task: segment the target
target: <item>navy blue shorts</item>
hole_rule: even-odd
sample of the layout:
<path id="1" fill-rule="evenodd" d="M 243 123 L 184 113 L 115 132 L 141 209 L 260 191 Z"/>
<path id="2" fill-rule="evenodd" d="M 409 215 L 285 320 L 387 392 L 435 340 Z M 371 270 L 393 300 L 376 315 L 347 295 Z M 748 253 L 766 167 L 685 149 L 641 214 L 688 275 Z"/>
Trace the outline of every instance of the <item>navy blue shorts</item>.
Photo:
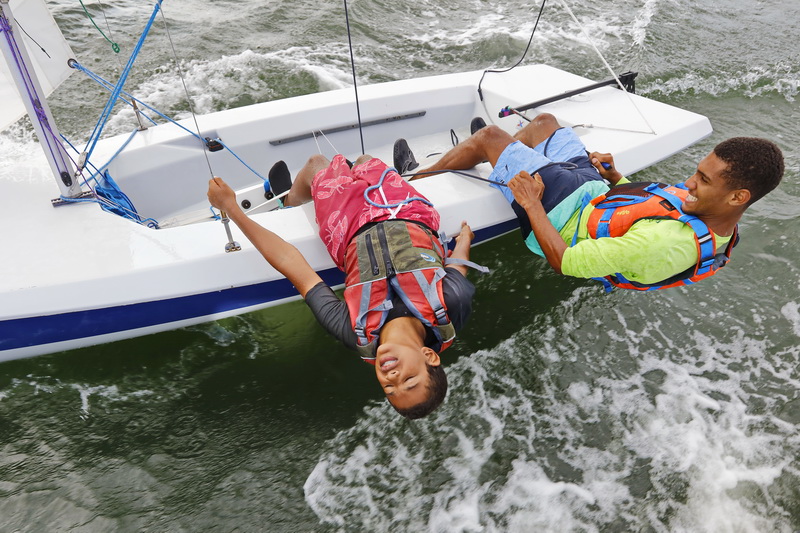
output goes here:
<path id="1" fill-rule="evenodd" d="M 583 144 L 571 128 L 559 128 L 547 139 L 532 149 L 519 141 L 511 144 L 503 151 L 488 179 L 496 182 L 491 185 L 500 190 L 511 204 L 519 219 L 523 236 L 527 237 L 531 230 L 527 213 L 516 203 L 510 189 L 503 185 L 523 170 L 532 174 L 539 173 L 545 186 L 542 202 L 544 208 L 547 213 L 587 181 L 603 179 L 589 160 L 587 152 Z"/>

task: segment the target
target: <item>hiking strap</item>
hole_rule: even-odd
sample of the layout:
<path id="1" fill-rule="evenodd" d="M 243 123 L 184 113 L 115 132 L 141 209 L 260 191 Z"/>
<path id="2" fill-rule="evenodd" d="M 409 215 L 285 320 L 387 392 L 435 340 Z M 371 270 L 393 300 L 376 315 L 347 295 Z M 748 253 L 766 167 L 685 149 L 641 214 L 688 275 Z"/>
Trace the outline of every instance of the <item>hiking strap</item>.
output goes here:
<path id="1" fill-rule="evenodd" d="M 444 260 L 444 266 L 453 265 L 462 265 L 475 270 L 481 273 L 485 274 L 491 272 L 489 268 L 485 266 L 478 264 L 468 260 L 449 257 Z"/>

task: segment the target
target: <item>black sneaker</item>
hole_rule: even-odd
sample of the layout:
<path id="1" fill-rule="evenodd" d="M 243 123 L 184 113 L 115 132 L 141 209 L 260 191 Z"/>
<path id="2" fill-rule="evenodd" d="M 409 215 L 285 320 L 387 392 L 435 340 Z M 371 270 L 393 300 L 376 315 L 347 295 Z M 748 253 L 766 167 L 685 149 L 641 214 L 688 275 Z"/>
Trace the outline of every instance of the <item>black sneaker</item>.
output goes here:
<path id="1" fill-rule="evenodd" d="M 471 120 L 470 126 L 470 130 L 472 136 L 479 130 L 486 126 L 486 123 L 482 117 L 476 117 Z"/>
<path id="2" fill-rule="evenodd" d="M 406 140 L 401 138 L 395 142 L 393 152 L 393 161 L 394 167 L 399 174 L 403 174 L 418 167 L 419 165 L 410 149 Z"/>
<path id="3" fill-rule="evenodd" d="M 292 185 L 291 175 L 286 163 L 282 160 L 275 163 L 268 173 L 269 192 L 276 196 L 288 191 Z"/>

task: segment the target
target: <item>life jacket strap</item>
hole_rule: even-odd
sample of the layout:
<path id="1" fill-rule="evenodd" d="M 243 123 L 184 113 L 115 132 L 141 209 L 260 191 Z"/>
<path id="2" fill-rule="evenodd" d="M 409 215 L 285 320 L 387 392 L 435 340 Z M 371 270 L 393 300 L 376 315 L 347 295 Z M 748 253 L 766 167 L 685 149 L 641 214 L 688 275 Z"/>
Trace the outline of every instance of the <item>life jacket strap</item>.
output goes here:
<path id="1" fill-rule="evenodd" d="M 490 269 L 486 266 L 480 265 L 471 261 L 463 259 L 449 257 L 444 260 L 444 266 L 453 265 L 462 265 L 475 270 L 483 274 L 490 273 Z"/>

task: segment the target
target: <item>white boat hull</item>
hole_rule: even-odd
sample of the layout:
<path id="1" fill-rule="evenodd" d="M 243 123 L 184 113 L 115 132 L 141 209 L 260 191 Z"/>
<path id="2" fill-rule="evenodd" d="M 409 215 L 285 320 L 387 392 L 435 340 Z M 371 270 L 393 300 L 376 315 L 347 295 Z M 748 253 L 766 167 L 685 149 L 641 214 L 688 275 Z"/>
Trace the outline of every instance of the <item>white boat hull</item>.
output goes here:
<path id="1" fill-rule="evenodd" d="M 156 218 L 163 229 L 152 229 L 108 213 L 91 203 L 52 208 L 50 200 L 60 194 L 51 177 L 0 176 L 0 216 L 4 228 L 0 242 L 4 260 L 0 269 L 0 361 L 60 351 L 172 329 L 280 304 L 299 297 L 291 284 L 269 265 L 232 224 L 233 236 L 243 250 L 225 254 L 226 235 L 220 222 L 211 220 L 205 195 L 211 168 L 238 190 L 239 200 L 255 205 L 264 202 L 262 181 L 225 150 L 203 154 L 199 140 L 170 123 L 138 133 L 107 169 L 144 217 Z M 362 122 L 366 152 L 390 163 L 393 142 L 399 137 L 406 138 L 419 160 L 451 148 L 451 128 L 462 139 L 467 138 L 470 118 L 479 115 L 513 133 L 520 117 L 497 118 L 500 107 L 518 105 L 587 85 L 592 81 L 537 64 L 485 77 L 482 102 L 476 89 L 482 73 L 478 71 L 359 87 Z M 352 159 L 361 153 L 356 114 L 353 90 L 340 90 L 265 103 L 197 117 L 202 137 L 218 138 L 264 177 L 277 160 L 285 160 L 293 174 L 318 150 L 330 158 L 337 151 Z M 592 123 L 596 128 L 575 128 L 588 149 L 614 153 L 618 168 L 626 175 L 656 163 L 712 133 L 705 117 L 637 96 L 632 97 L 647 119 L 643 121 L 623 91 L 608 87 L 541 107 L 538 111 L 553 113 L 564 126 Z M 414 183 L 442 214 L 442 230 L 453 236 L 464 219 L 474 228 L 477 244 L 511 231 L 517 226 L 513 212 L 500 193 L 485 183 L 451 173 Z M 296 208 L 255 212 L 250 216 L 294 244 L 329 284 L 338 286 L 343 280 L 318 237 L 312 204 Z M 100 142 L 94 158 L 102 162 L 116 152 L 129 136 L 125 135 Z M 315 130 L 338 130 L 317 138 L 292 139 Z M 474 171 L 486 178 L 492 169 L 483 163 Z M 649 122 L 656 134 L 616 130 L 647 131 Z M 184 125 L 194 131 L 193 120 Z"/>

